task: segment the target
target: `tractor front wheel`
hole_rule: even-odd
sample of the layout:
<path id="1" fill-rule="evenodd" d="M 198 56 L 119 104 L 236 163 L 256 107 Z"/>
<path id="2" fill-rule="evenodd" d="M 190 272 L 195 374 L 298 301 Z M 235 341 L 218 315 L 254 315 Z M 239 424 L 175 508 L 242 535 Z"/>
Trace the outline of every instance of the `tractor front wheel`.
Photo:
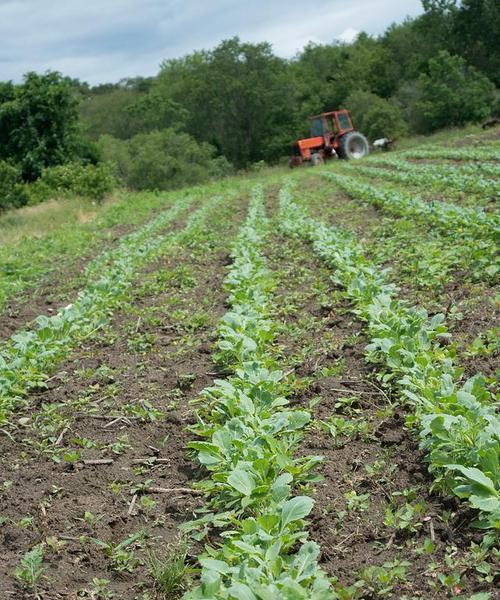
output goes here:
<path id="1" fill-rule="evenodd" d="M 369 154 L 369 143 L 365 136 L 359 132 L 355 131 L 352 131 L 345 134 L 340 141 L 339 154 L 340 157 L 348 160 L 361 158 Z"/>
<path id="2" fill-rule="evenodd" d="M 324 164 L 324 160 L 322 155 L 318 153 L 314 153 L 311 157 L 311 166 L 319 166 Z"/>

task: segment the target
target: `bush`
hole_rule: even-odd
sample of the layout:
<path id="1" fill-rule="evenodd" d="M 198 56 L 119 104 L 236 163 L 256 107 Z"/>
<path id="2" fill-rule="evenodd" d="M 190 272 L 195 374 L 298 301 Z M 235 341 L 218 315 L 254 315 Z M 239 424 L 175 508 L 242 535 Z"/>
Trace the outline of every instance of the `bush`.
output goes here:
<path id="1" fill-rule="evenodd" d="M 447 51 L 440 51 L 436 57 L 429 60 L 427 73 L 420 74 L 416 85 L 419 96 L 415 105 L 416 111 L 421 114 L 421 132 L 425 133 L 440 128 L 450 126 L 461 126 L 468 122 L 476 122 L 482 120 L 490 114 L 493 107 L 495 86 L 489 79 L 467 63 L 462 57 L 450 55 Z"/>
<path id="2" fill-rule="evenodd" d="M 168 128 L 134 136 L 130 141 L 118 140 L 110 136 L 102 136 L 98 142 L 102 158 L 119 178 L 130 188 L 138 190 L 167 190 L 198 183 L 227 175 L 232 171 L 232 165 L 223 157 L 214 157 L 215 149 L 207 143 L 199 143 L 187 134 Z"/>
<path id="3" fill-rule="evenodd" d="M 105 134 L 100 137 L 97 144 L 101 159 L 111 170 L 114 176 L 119 180 L 126 184 L 131 165 L 131 160 L 128 147 L 128 142 L 117 138 L 109 134 Z"/>
<path id="4" fill-rule="evenodd" d="M 30 204 L 35 204 L 54 197 L 80 196 L 101 201 L 107 193 L 110 193 L 116 184 L 115 179 L 106 165 L 84 165 L 80 163 L 68 163 L 68 164 L 52 167 L 43 170 L 41 178 L 29 186 Z"/>
<path id="5" fill-rule="evenodd" d="M 407 128 L 399 108 L 396 104 L 380 97 L 370 92 L 361 90 L 351 93 L 348 97 L 345 104 L 351 113 L 355 129 L 363 133 L 368 139 L 372 141 L 378 138 L 385 137 L 397 138 L 407 133 Z"/>
<path id="6" fill-rule="evenodd" d="M 20 207 L 28 203 L 29 197 L 20 181 L 21 181 L 21 173 L 20 169 L 4 161 L 0 161 L 0 210 L 12 208 Z"/>

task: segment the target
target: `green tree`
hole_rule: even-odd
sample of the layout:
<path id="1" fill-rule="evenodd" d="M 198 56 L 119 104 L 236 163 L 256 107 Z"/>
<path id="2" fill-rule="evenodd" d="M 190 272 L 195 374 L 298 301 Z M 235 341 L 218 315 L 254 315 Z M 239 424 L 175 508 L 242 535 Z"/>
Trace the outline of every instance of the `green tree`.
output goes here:
<path id="1" fill-rule="evenodd" d="M 164 129 L 136 135 L 129 141 L 118 140 L 109 136 L 104 136 L 100 139 L 99 144 L 104 161 L 112 167 L 114 174 L 130 187 L 137 190 L 167 190 L 201 182 L 213 177 L 225 176 L 231 172 L 231 166 L 223 157 L 215 158 L 215 149 L 207 143 L 199 143 L 186 133 L 181 133 L 174 129 Z"/>
<path id="2" fill-rule="evenodd" d="M 141 131 L 142 119 L 131 113 L 131 108 L 144 97 L 144 93 L 119 87 L 112 87 L 106 91 L 92 92 L 80 103 L 80 113 L 82 121 L 82 128 L 85 134 L 92 140 L 97 140 L 101 135 L 108 134 L 121 139 L 127 139 Z"/>
<path id="3" fill-rule="evenodd" d="M 22 85 L 3 84 L 0 88 L 0 159 L 19 165 L 25 180 L 34 180 L 40 176 L 43 168 L 54 165 L 62 164 L 75 157 L 78 137 L 78 120 L 77 101 L 71 89 L 71 84 L 58 73 L 50 72 L 43 75 L 28 72 Z"/>
<path id="4" fill-rule="evenodd" d="M 394 103 L 378 96 L 370 92 L 360 91 L 352 92 L 346 100 L 345 105 L 351 112 L 355 128 L 363 133 L 372 141 L 381 137 L 389 137 L 396 138 L 407 133 L 407 127 L 404 121 L 399 107 Z"/>
<path id="5" fill-rule="evenodd" d="M 422 73 L 417 81 L 417 89 L 419 96 L 415 108 L 422 115 L 421 130 L 426 131 L 431 131 L 438 128 L 449 126 L 459 126 L 471 121 L 479 121 L 490 114 L 494 99 L 494 85 L 489 79 L 474 68 L 468 65 L 462 57 L 450 55 L 447 51 L 441 51 L 437 56 L 429 61 L 428 68 L 428 73 Z"/>
<path id="6" fill-rule="evenodd" d="M 497 0 L 463 0 L 460 7 L 453 14 L 453 32 L 456 51 L 461 55 L 471 64 L 488 76 L 496 85 L 500 87 L 500 8 Z"/>
<path id="7" fill-rule="evenodd" d="M 277 159 L 286 151 L 294 133 L 294 93 L 286 61 L 273 55 L 270 44 L 245 44 L 235 38 L 223 42 L 210 52 L 197 52 L 181 59 L 166 61 L 162 66 L 155 89 L 158 95 L 172 100 L 185 109 L 187 114 L 186 131 L 198 140 L 208 142 L 239 167 L 263 159 L 270 160 Z"/>

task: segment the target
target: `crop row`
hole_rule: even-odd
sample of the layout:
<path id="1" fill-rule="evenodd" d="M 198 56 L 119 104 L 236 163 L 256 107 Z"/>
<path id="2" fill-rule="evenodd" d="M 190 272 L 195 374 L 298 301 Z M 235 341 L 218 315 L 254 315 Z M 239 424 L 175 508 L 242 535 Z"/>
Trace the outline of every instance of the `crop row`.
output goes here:
<path id="1" fill-rule="evenodd" d="M 400 156 L 416 159 L 439 159 L 465 161 L 496 161 L 500 160 L 500 151 L 490 148 L 486 148 L 476 149 L 468 147 L 464 148 L 452 148 L 437 147 L 433 148 L 418 148 L 401 153 Z"/>
<path id="2" fill-rule="evenodd" d="M 75 301 L 50 317 L 43 315 L 36 318 L 34 328 L 17 332 L 0 347 L 0 422 L 6 419 L 8 415 L 31 389 L 44 387 L 51 368 L 67 355 L 68 351 L 78 343 L 95 335 L 108 323 L 113 313 L 126 299 L 128 291 L 143 265 L 157 258 L 169 248 L 187 239 L 202 223 L 206 213 L 220 198 L 215 198 L 190 216 L 184 229 L 178 232 L 165 235 L 161 231 L 191 205 L 193 197 L 188 196 L 181 199 L 171 208 L 135 232 L 123 238 L 118 246 L 107 251 L 90 263 L 87 269 L 88 282 Z"/>
<path id="3" fill-rule="evenodd" d="M 320 457 L 294 457 L 302 430 L 312 417 L 308 411 L 291 408 L 284 394 L 287 379 L 274 360 L 271 343 L 275 335 L 275 327 L 270 317 L 273 280 L 262 251 L 268 231 L 268 222 L 264 213 L 262 187 L 254 190 L 247 219 L 240 232 L 232 253 L 233 263 L 225 282 L 231 308 L 223 317 L 218 328 L 217 361 L 233 374 L 226 380 L 218 380 L 203 392 L 192 431 L 198 438 L 188 445 L 196 454 L 197 460 L 211 475 L 195 485 L 207 496 L 206 504 L 198 518 L 182 527 L 202 540 L 213 526 L 220 532 L 221 543 L 217 547 L 207 546 L 199 559 L 202 569 L 200 585 L 185 594 L 185 600 L 208 598 L 248 600 L 286 598 L 317 600 L 333 598 L 329 582 L 316 563 L 320 548 L 313 542 L 307 541 L 304 519 L 312 509 L 313 501 L 309 496 L 294 496 L 292 490 L 315 480 L 312 470 Z"/>
<path id="4" fill-rule="evenodd" d="M 434 188 L 440 190 L 456 190 L 462 192 L 478 193 L 493 196 L 500 197 L 500 182 L 482 177 L 478 171 L 474 174 L 464 173 L 459 169 L 434 164 L 422 166 L 413 166 L 404 161 L 393 161 L 383 163 L 391 169 L 361 165 L 356 165 L 356 172 L 372 177 L 376 177 L 400 183 L 419 186 L 426 186 L 430 185 Z"/>
<path id="5" fill-rule="evenodd" d="M 453 204 L 439 201 L 427 202 L 416 196 L 411 196 L 402 192 L 383 188 L 376 188 L 371 185 L 360 182 L 353 178 L 339 175 L 325 171 L 321 175 L 331 180 L 353 198 L 363 200 L 392 214 L 417 221 L 429 226 L 447 236 L 452 237 L 455 243 L 459 240 L 466 242 L 470 269 L 476 278 L 494 278 L 498 272 L 498 241 L 500 234 L 500 217 L 496 215 L 489 215 L 481 210 L 466 208 Z"/>
<path id="6" fill-rule="evenodd" d="M 396 215 L 414 218 L 442 231 L 456 235 L 464 235 L 475 238 L 496 237 L 500 236 L 500 218 L 496 215 L 489 215 L 479 209 L 465 208 L 452 203 L 441 201 L 427 202 L 417 196 L 409 195 L 399 191 L 380 188 L 375 188 L 371 185 L 359 182 L 353 178 L 339 175 L 323 170 L 322 175 L 335 182 L 351 196 L 364 200 Z"/>
<path id="7" fill-rule="evenodd" d="M 477 375 L 462 383 L 462 371 L 455 363 L 455 350 L 450 344 L 442 313 L 429 318 L 425 310 L 413 307 L 395 297 L 397 289 L 386 281 L 386 273 L 364 257 L 362 247 L 352 234 L 342 229 L 330 227 L 309 217 L 304 209 L 294 202 L 289 186 L 280 191 L 280 225 L 285 233 L 306 239 L 313 243 L 314 250 L 334 271 L 333 280 L 344 288 L 348 297 L 352 300 L 355 314 L 365 322 L 370 342 L 366 349 L 366 359 L 383 367 L 382 382 L 396 384 L 405 399 L 413 405 L 414 413 L 408 420 L 419 432 L 421 446 L 427 453 L 427 461 L 439 487 L 469 501 L 471 506 L 480 511 L 476 525 L 485 528 L 500 528 L 500 477 L 499 460 L 500 422 L 482 376 Z"/>
<path id="8" fill-rule="evenodd" d="M 457 176 L 459 177 L 464 175 L 472 177 L 500 178 L 500 164 L 484 162 L 470 163 L 455 165 L 451 163 L 427 163 L 411 162 L 394 158 L 378 157 L 370 160 L 370 164 L 385 166 L 403 171 L 411 171 L 417 173 L 422 173 L 449 175 Z"/>
<path id="9" fill-rule="evenodd" d="M 16 242 L 0 244 L 0 312 L 4 307 L 7 301 L 18 293 L 35 284 L 47 273 L 56 273 L 56 269 L 92 252 L 101 244 L 112 239 L 113 229 L 132 226 L 136 228 L 145 223 L 153 211 L 163 210 L 186 192 L 176 192 L 165 195 L 147 193 L 123 194 L 117 201 L 107 204 L 99 209 L 99 214 L 96 218 L 80 224 L 71 219 L 66 224 L 58 226 L 41 237 L 34 235 L 26 236 Z M 9 236 L 10 231 L 19 228 L 3 223 L 1 229 Z M 19 217 L 21 229 L 24 217 Z"/>

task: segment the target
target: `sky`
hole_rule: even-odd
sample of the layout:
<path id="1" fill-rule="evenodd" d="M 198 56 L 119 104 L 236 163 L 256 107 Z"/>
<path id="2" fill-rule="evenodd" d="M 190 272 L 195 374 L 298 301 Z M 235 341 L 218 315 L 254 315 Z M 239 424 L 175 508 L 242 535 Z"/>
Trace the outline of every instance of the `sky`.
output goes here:
<path id="1" fill-rule="evenodd" d="M 238 35 L 242 41 L 255 42 L 269 41 L 277 55 L 288 58 L 293 56 L 309 42 L 330 43 L 335 40 L 352 41 L 360 30 L 374 35 L 382 33 L 391 22 L 401 22 L 407 15 L 416 16 L 422 12 L 420 0 L 317 0 L 313 2 L 292 0 L 247 0 L 243 2 L 226 0 L 0 0 L 0 80 L 20 81 L 27 71 L 55 70 L 93 84 L 117 81 L 126 77 L 155 75 L 163 59 L 178 57 L 196 50 L 212 48 L 222 40 Z"/>

